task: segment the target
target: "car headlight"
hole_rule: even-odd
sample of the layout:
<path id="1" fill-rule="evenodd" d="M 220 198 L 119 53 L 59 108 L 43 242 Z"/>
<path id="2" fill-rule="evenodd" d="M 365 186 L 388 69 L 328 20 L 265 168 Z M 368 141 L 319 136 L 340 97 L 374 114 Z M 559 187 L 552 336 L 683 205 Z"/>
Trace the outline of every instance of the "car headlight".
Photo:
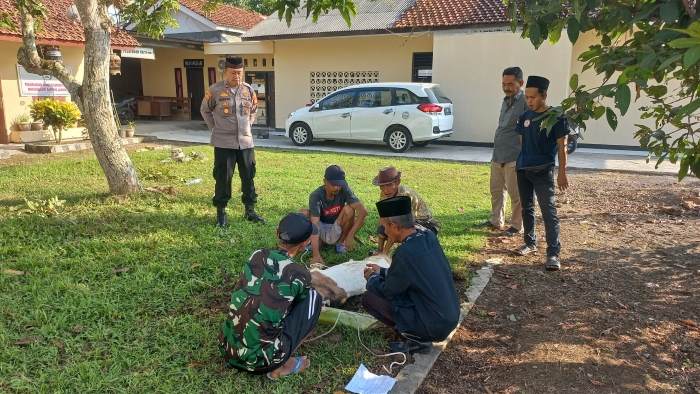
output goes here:
<path id="1" fill-rule="evenodd" d="M 290 117 L 294 116 L 295 112 L 291 112 L 288 117 L 288 118 L 292 118 Z"/>

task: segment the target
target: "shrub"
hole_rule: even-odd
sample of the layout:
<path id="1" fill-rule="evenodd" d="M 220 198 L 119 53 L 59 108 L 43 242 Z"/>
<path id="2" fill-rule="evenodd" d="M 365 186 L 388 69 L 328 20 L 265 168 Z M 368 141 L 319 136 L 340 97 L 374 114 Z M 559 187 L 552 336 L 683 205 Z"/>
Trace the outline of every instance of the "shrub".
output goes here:
<path id="1" fill-rule="evenodd" d="M 82 117 L 82 115 L 75 104 L 71 102 L 63 102 L 52 99 L 45 99 L 33 102 L 30 106 L 31 115 L 36 120 L 41 119 L 45 125 L 51 126 L 53 131 L 56 142 L 60 144 L 62 140 L 62 131 L 71 126 Z"/>

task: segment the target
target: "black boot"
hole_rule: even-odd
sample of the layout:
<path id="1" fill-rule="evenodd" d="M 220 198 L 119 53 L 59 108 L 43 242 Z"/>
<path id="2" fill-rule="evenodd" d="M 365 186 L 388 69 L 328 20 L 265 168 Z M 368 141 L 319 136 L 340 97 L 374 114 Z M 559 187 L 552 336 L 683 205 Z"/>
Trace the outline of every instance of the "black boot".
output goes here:
<path id="1" fill-rule="evenodd" d="M 217 207 L 217 220 L 216 225 L 217 227 L 226 228 L 227 226 L 227 215 L 225 209 L 225 207 Z"/>
<path id="2" fill-rule="evenodd" d="M 245 218 L 250 221 L 263 223 L 263 225 L 266 221 L 265 219 L 257 214 L 254 209 L 254 205 L 252 204 L 249 204 L 245 205 Z"/>

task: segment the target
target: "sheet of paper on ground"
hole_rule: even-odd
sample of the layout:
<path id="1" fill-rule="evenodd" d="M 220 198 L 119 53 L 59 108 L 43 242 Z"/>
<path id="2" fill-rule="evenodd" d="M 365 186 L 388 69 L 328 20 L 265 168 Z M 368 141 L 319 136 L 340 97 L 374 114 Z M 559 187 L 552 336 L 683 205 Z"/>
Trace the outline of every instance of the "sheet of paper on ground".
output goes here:
<path id="1" fill-rule="evenodd" d="M 367 370 L 367 369 L 362 363 L 350 382 L 345 388 L 347 390 L 359 394 L 386 394 L 391 390 L 396 382 L 396 379 L 383 375 L 376 375 Z"/>

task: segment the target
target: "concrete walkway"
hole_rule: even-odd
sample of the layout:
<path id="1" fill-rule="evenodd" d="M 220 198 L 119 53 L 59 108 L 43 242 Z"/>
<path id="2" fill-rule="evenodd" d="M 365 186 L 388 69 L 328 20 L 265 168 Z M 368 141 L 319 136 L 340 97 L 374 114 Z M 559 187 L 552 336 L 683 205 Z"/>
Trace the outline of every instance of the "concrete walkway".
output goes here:
<path id="1" fill-rule="evenodd" d="M 403 157 L 477 163 L 490 163 L 492 148 L 434 144 L 421 148 L 414 147 L 404 153 L 394 153 L 388 150 L 385 144 L 378 143 L 366 144 L 317 141 L 306 147 L 299 147 L 294 144 L 280 132 L 272 132 L 269 139 L 256 139 L 254 144 L 258 147 L 315 151 L 325 151 L 352 154 L 371 155 L 391 157 Z M 646 152 L 635 151 L 592 149 L 581 148 L 569 157 L 568 168 L 618 171 L 623 172 L 675 175 L 678 173 L 678 166 L 666 161 L 656 171 L 655 167 L 656 159 L 646 163 Z M 137 135 L 152 135 L 164 140 L 179 141 L 198 143 L 209 143 L 210 133 L 203 121 L 185 121 L 181 122 L 169 121 L 138 121 L 137 128 Z"/>

